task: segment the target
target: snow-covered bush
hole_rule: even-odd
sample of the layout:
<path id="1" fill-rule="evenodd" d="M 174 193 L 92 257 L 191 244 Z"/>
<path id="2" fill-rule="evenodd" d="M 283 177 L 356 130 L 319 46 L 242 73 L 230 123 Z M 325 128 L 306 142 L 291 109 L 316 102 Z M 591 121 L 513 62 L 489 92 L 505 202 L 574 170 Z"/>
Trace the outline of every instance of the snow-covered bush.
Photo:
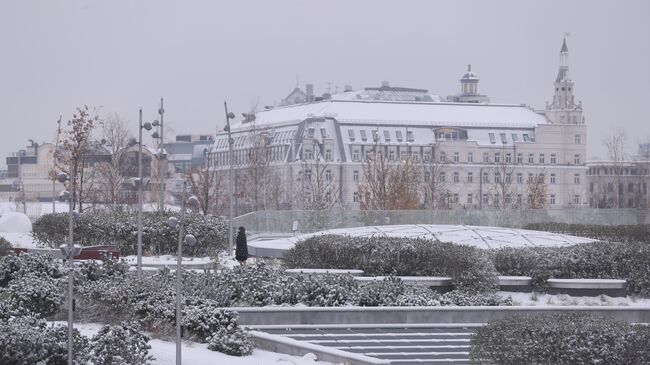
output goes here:
<path id="1" fill-rule="evenodd" d="M 15 308 L 18 308 L 46 317 L 56 313 L 63 301 L 64 296 L 60 291 L 53 278 L 46 276 L 37 276 L 32 273 L 28 273 L 18 277 L 11 281 L 7 289 L 9 300 L 9 304 Z"/>
<path id="2" fill-rule="evenodd" d="M 12 244 L 7 240 L 3 237 L 0 237 L 0 256 L 4 256 L 7 255 L 11 252 L 12 248 Z"/>
<path id="3" fill-rule="evenodd" d="M 471 353 L 472 363 L 481 364 L 586 364 L 605 364 L 612 365 L 645 364 L 650 363 L 650 352 L 646 350 L 638 351 L 636 346 L 642 343 L 638 340 L 648 340 L 647 330 L 635 331 L 638 327 L 607 317 L 583 314 L 567 314 L 555 313 L 541 315 L 520 317 L 516 316 L 493 322 L 481 328 L 473 335 Z"/>
<path id="4" fill-rule="evenodd" d="M 626 242 L 650 242 L 650 225 L 601 225 L 573 224 L 552 222 L 546 223 L 535 223 L 525 226 L 526 229 L 536 230 L 567 234 L 592 238 L 605 241 Z"/>
<path id="5" fill-rule="evenodd" d="M 0 322 L 0 364 L 15 365 L 30 365 L 34 364 L 63 365 L 67 364 L 67 326 L 49 325 L 43 320 L 29 316 L 18 316 Z M 88 345 L 88 340 L 73 329 L 73 349 L 76 354 L 83 354 Z"/>
<path id="6" fill-rule="evenodd" d="M 148 354 L 151 347 L 148 343 L 149 337 L 141 333 L 138 325 L 133 322 L 125 322 L 118 325 L 106 326 L 102 327 L 98 333 L 90 339 L 90 345 L 83 360 L 95 365 L 144 365 L 149 364 L 154 358 Z"/>
<path id="7" fill-rule="evenodd" d="M 355 304 L 361 306 L 436 306 L 441 304 L 440 299 L 440 294 L 425 287 L 416 286 L 404 284 L 400 278 L 389 276 L 383 280 L 370 282 L 360 285 L 358 291 Z"/>
<path id="8" fill-rule="evenodd" d="M 191 305 L 185 305 L 183 309 L 182 326 L 185 332 L 188 337 L 199 342 L 208 342 L 214 333 L 223 329 L 230 331 L 235 330 L 238 326 L 239 318 L 237 313 L 228 309 L 218 308 L 208 301 L 203 303 Z"/>
<path id="9" fill-rule="evenodd" d="M 124 277 L 129 270 L 129 266 L 126 262 L 118 260 L 111 255 L 104 254 L 101 259 L 101 264 L 93 260 L 87 260 L 82 262 L 80 271 L 83 278 L 87 280 L 95 281 L 103 278 L 116 276 L 119 277 Z"/>
<path id="10" fill-rule="evenodd" d="M 442 295 L 440 299 L 441 305 L 468 306 L 512 306 L 514 303 L 511 297 L 507 297 L 505 298 L 495 293 L 482 293 L 468 292 L 460 290 L 453 290 Z"/>
<path id="11" fill-rule="evenodd" d="M 39 276 L 46 276 L 59 279 L 62 275 L 59 263 L 53 260 L 51 256 L 47 255 L 43 255 L 21 254 L 17 255 L 11 254 L 11 255 L 0 257 L 0 287 L 6 287 L 13 278 L 22 276 L 30 273 Z"/>
<path id="12" fill-rule="evenodd" d="M 237 328 L 230 330 L 222 327 L 212 334 L 212 335 L 208 340 L 208 349 L 224 353 L 233 356 L 243 356 L 250 355 L 252 352 L 254 347 L 249 335 L 244 332 L 241 328 Z"/>
<path id="13" fill-rule="evenodd" d="M 135 254 L 135 248 L 133 243 L 136 239 L 137 225 L 137 214 L 133 212 L 119 212 L 115 213 L 99 212 L 88 212 L 80 215 L 74 222 L 75 238 L 83 245 L 93 245 L 104 244 L 117 246 L 123 255 Z M 206 216 L 189 212 L 186 216 L 186 232 L 196 237 L 197 243 L 184 249 L 184 254 L 191 256 L 215 255 L 226 247 L 228 241 L 227 232 L 227 227 L 222 219 L 214 216 Z M 143 217 L 143 246 L 145 250 L 158 254 L 176 253 L 178 232 L 166 224 L 167 218 L 178 213 L 170 211 L 162 212 L 144 212 Z M 57 246 L 67 238 L 68 215 L 63 213 L 47 214 L 42 216 L 34 222 L 33 234 L 36 239 L 53 247 Z"/>
<path id="14" fill-rule="evenodd" d="M 456 286 L 465 290 L 478 291 L 494 291 L 497 287 L 496 272 L 486 252 L 470 246 L 436 242 L 431 240 L 389 237 L 354 237 L 330 235 L 313 236 L 298 243 L 285 255 L 286 266 L 296 268 L 316 268 L 361 269 L 367 275 L 427 276 L 449 276 L 453 278 Z"/>

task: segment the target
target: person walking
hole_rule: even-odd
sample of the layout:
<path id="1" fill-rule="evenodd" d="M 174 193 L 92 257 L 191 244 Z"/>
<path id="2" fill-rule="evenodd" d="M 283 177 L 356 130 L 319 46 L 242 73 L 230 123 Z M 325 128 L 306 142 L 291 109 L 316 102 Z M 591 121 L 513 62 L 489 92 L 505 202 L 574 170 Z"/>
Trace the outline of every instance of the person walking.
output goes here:
<path id="1" fill-rule="evenodd" d="M 238 229 L 238 233 L 236 239 L 236 244 L 235 259 L 239 262 L 241 266 L 245 266 L 248 258 L 248 252 L 247 241 L 245 233 L 245 228 L 241 226 Z"/>

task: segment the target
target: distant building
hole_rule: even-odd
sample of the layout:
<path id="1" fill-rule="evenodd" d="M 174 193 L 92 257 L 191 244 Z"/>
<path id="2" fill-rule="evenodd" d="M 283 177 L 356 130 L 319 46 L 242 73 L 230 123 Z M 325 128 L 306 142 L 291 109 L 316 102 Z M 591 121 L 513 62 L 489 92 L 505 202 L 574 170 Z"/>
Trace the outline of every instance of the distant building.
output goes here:
<path id="1" fill-rule="evenodd" d="M 359 186 L 364 183 L 364 164 L 378 152 L 395 164 L 409 157 L 421 167 L 423 184 L 434 180 L 444 182 L 445 191 L 441 193 L 439 208 L 474 208 L 500 206 L 506 202 L 508 207 L 524 207 L 528 199 L 527 184 L 535 177 L 541 177 L 547 187 L 546 205 L 550 207 L 584 206 L 588 203 L 585 186 L 586 129 L 580 103 L 574 104 L 572 81 L 568 77 L 568 49 L 564 40 L 560 54 L 560 64 L 553 102 L 548 104 L 545 110 L 537 111 L 524 105 L 489 104 L 489 98 L 478 93 L 478 77 L 470 69 L 461 79 L 461 94 L 444 103 L 424 89 L 393 87 L 387 83 L 358 91 L 348 90 L 330 97 L 295 103 L 258 112 L 253 123 L 245 121 L 231 125 L 234 151 L 235 171 L 239 179 L 246 174 L 256 150 L 262 145 L 268 156 L 269 166 L 274 168 L 291 197 L 295 198 L 307 181 L 314 178 L 313 165 L 326 166 L 325 176 L 339 187 L 336 192 L 341 206 L 352 209 L 361 208 Z M 228 140 L 225 132 L 216 136 L 211 166 L 226 175 L 229 165 Z M 507 196 L 501 196 L 495 185 L 506 180 L 511 187 Z M 294 90 L 295 101 L 304 99 L 302 94 Z M 433 170 L 436 165 L 443 165 L 445 170 Z M 505 173 L 499 168 L 505 164 L 509 167 Z"/>
<path id="2" fill-rule="evenodd" d="M 173 173 L 187 173 L 191 168 L 204 167 L 206 159 L 206 154 L 214 143 L 214 135 L 201 134 L 197 135 L 184 134 L 182 135 L 177 135 L 174 142 L 168 142 L 164 144 L 164 148 L 167 154 L 167 160 L 173 167 Z"/>

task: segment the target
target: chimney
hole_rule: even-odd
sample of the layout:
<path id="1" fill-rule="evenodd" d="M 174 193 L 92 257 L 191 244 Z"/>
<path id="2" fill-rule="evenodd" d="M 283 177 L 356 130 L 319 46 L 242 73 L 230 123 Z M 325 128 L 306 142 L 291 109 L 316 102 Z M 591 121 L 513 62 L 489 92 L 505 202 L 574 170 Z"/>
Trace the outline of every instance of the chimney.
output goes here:
<path id="1" fill-rule="evenodd" d="M 389 81 L 382 81 L 381 83 L 381 87 L 385 87 L 386 88 L 390 87 Z"/>
<path id="2" fill-rule="evenodd" d="M 351 92 L 353 90 L 351 85 L 347 85 L 347 83 L 344 87 L 344 92 Z"/>
<path id="3" fill-rule="evenodd" d="M 313 84 L 307 84 L 305 85 L 306 95 L 306 100 L 307 102 L 311 102 L 314 101 L 314 95 L 313 88 Z"/>

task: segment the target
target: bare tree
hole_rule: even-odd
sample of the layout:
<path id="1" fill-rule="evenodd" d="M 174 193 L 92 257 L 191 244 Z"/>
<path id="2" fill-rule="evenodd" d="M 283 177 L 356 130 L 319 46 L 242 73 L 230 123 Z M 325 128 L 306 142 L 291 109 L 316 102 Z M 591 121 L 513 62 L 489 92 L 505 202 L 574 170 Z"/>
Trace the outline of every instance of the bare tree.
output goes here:
<path id="1" fill-rule="evenodd" d="M 359 191 L 361 208 L 365 210 L 398 210 L 415 209 L 419 206 L 420 169 L 411 157 L 406 157 L 403 161 L 397 162 L 391 162 L 384 156 L 383 151 L 376 151 L 372 156 L 368 156 L 367 160 L 363 167 L 364 179 L 359 185 Z"/>
<path id="2" fill-rule="evenodd" d="M 78 107 L 71 120 L 67 123 L 68 129 L 63 132 L 62 141 L 63 149 L 54 151 L 55 160 L 59 171 L 63 171 L 76 178 L 72 180 L 70 188 L 71 199 L 73 200 L 73 208 L 77 208 L 78 202 L 78 210 L 82 212 L 84 200 L 88 194 L 84 194 L 84 184 L 88 185 L 92 185 L 94 171 L 89 172 L 91 176 L 85 176 L 87 161 L 87 155 L 92 151 L 91 140 L 91 135 L 95 127 L 99 122 L 99 117 L 94 109 L 92 111 L 85 105 Z"/>
<path id="3" fill-rule="evenodd" d="M 111 210 L 116 210 L 121 209 L 121 205 L 127 202 L 126 195 L 122 193 L 125 185 L 129 183 L 129 179 L 123 172 L 123 166 L 124 161 L 123 154 L 130 140 L 133 136 L 127 125 L 127 122 L 116 113 L 100 122 L 102 137 L 110 153 L 110 160 L 100 162 L 96 167 L 97 173 L 97 177 L 96 182 L 98 199 L 102 202 L 109 205 Z"/>
<path id="4" fill-rule="evenodd" d="M 212 213 L 217 214 L 221 212 L 218 202 L 219 197 L 223 194 L 222 188 L 221 179 L 216 170 L 210 168 L 210 164 L 208 163 L 202 168 L 192 168 L 186 173 L 185 178 L 188 182 L 192 193 L 198 198 L 199 204 L 199 210 L 205 215 Z"/>
<path id="5" fill-rule="evenodd" d="M 627 138 L 624 129 L 615 129 L 610 136 L 603 140 L 603 143 L 607 149 L 608 157 L 613 166 L 615 184 L 614 195 L 615 207 L 622 208 L 624 204 L 624 188 L 622 182 L 623 167 L 622 166 L 625 160 L 625 146 Z"/>
<path id="6" fill-rule="evenodd" d="M 529 209 L 542 209 L 546 206 L 547 200 L 547 195 L 548 187 L 545 181 L 545 173 L 537 173 L 532 176 L 529 180 L 527 184 L 528 206 Z"/>
<path id="7" fill-rule="evenodd" d="M 515 167 L 512 154 L 508 152 L 507 148 L 504 144 L 498 160 L 495 161 L 494 172 L 494 176 L 492 188 L 495 194 L 495 199 L 493 199 L 493 204 L 496 209 L 506 209 L 512 206 L 512 197 L 516 190 L 513 183 L 513 178 Z"/>
<path id="8" fill-rule="evenodd" d="M 424 207 L 431 209 L 439 209 L 441 202 L 443 207 L 448 208 L 449 184 L 448 177 L 446 176 L 448 171 L 448 164 L 446 158 L 442 157 L 441 150 L 436 155 L 436 148 L 432 146 L 431 154 L 427 161 L 422 162 L 424 193 Z"/>
<path id="9" fill-rule="evenodd" d="M 331 168 L 325 161 L 317 156 L 314 161 L 310 163 L 304 163 L 303 170 L 304 187 L 301 195 L 302 205 L 305 210 L 316 210 L 318 211 L 327 210 L 340 205 L 340 187 L 335 182 Z"/>

